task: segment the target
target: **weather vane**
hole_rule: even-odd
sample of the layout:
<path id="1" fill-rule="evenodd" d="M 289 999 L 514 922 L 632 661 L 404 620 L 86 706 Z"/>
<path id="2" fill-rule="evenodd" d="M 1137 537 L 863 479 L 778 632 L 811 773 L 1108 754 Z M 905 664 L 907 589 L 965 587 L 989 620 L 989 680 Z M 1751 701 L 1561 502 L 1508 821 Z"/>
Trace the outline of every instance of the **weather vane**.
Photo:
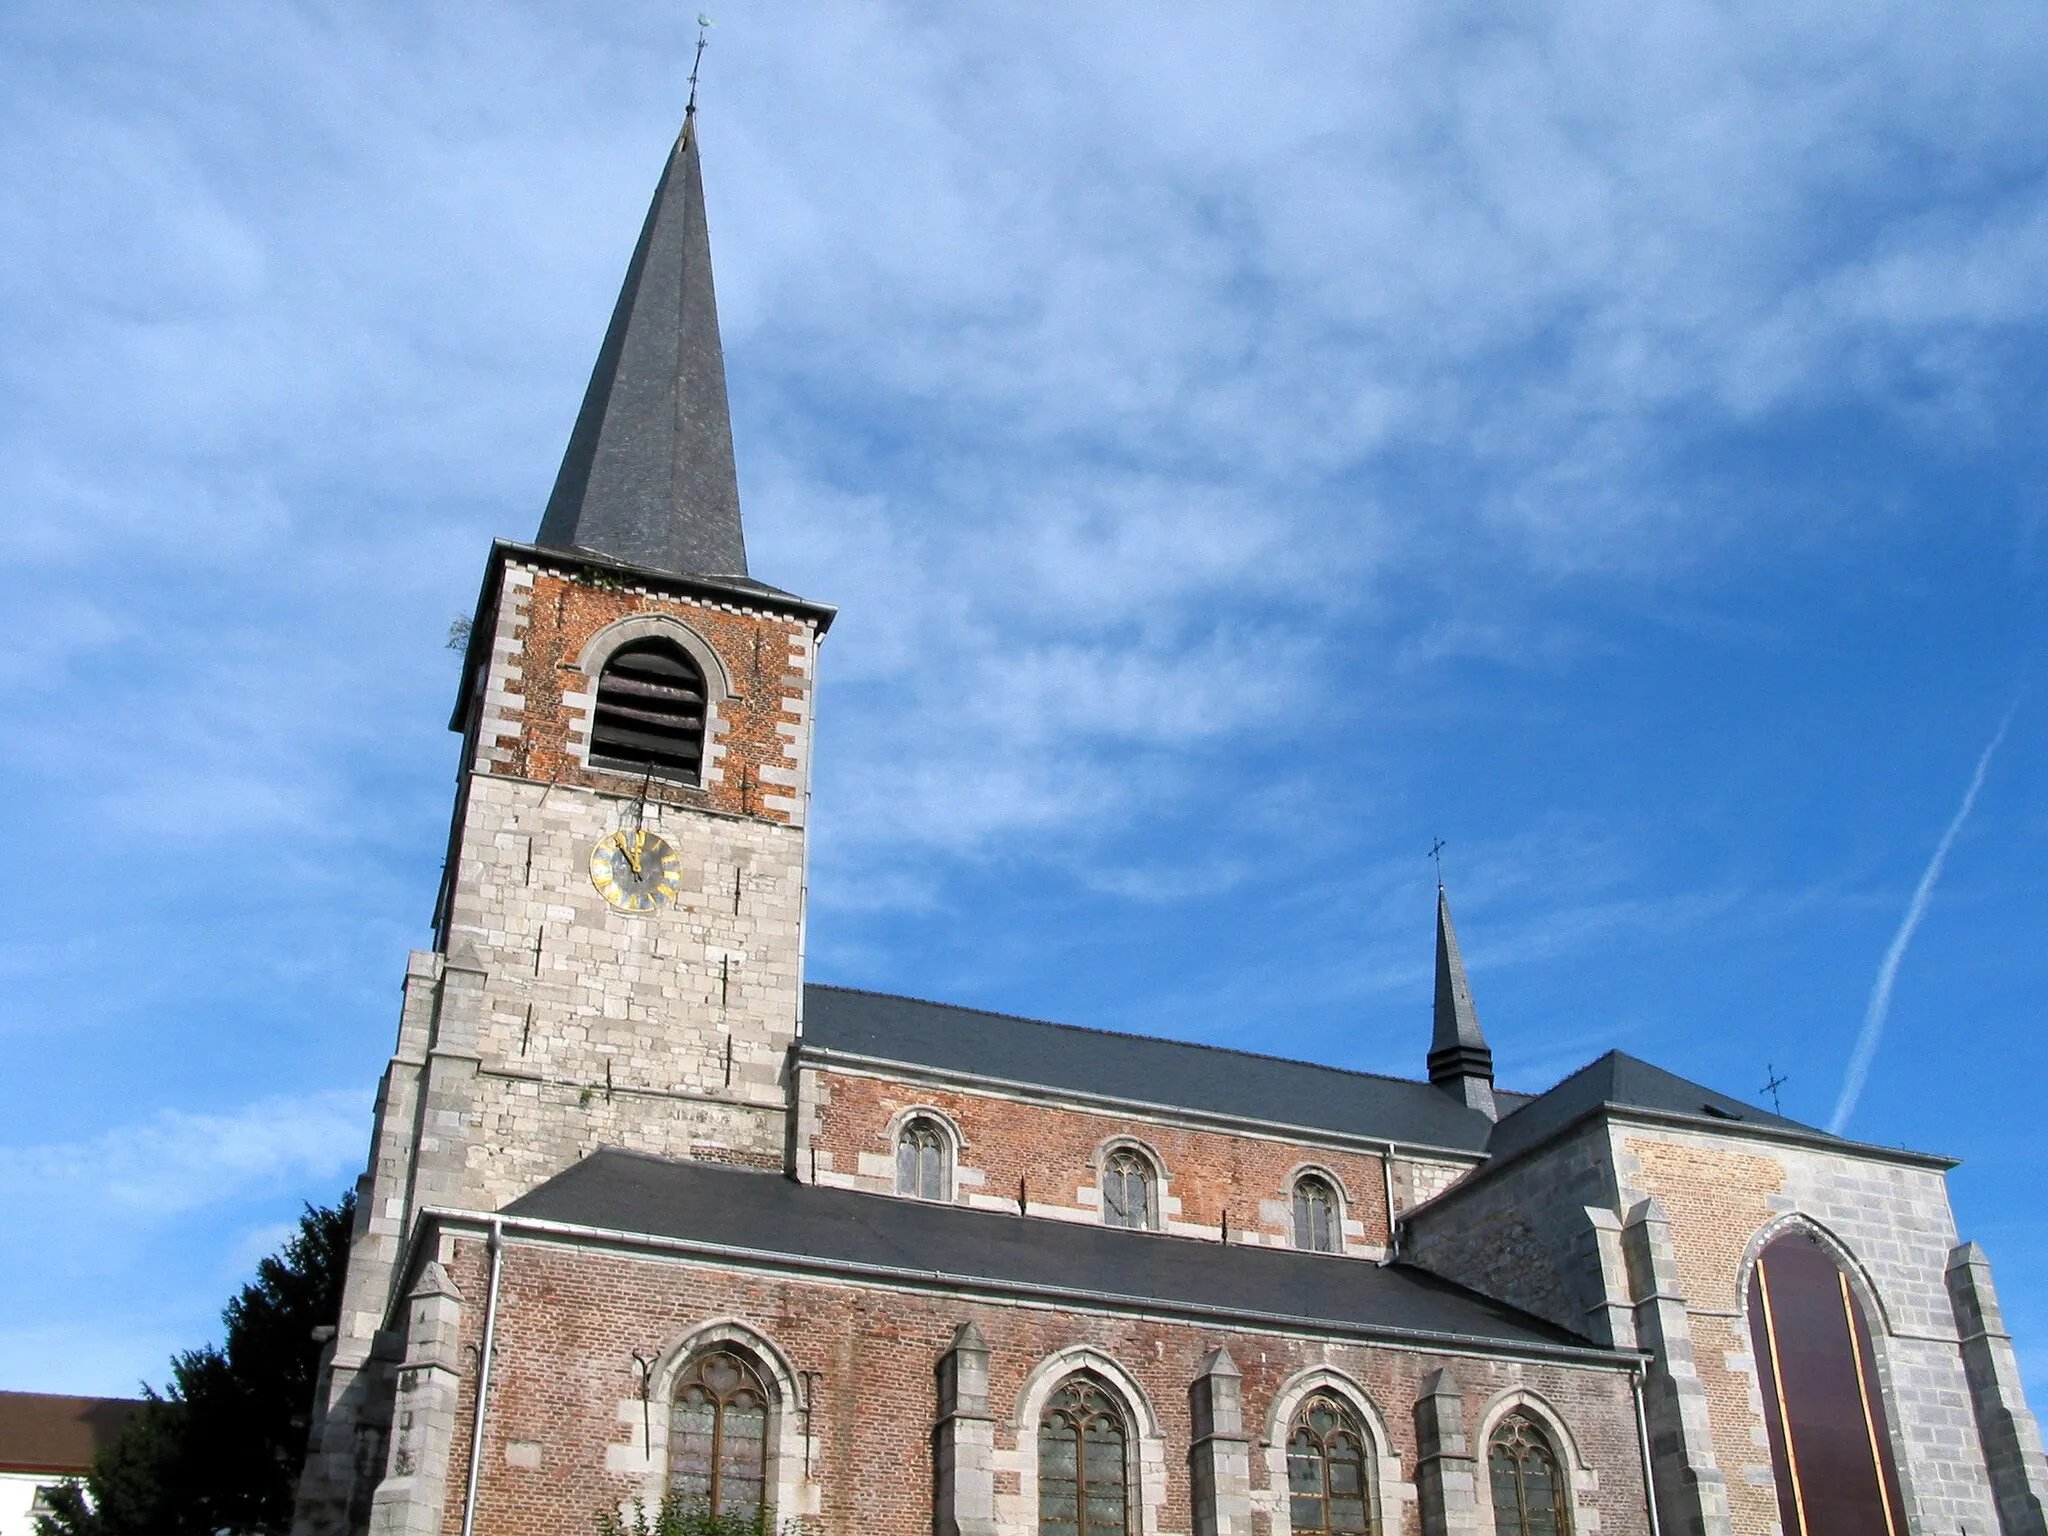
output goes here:
<path id="1" fill-rule="evenodd" d="M 699 73 L 702 57 L 708 43 L 708 31 L 715 23 L 707 14 L 699 13 L 697 20 L 699 30 L 692 70 L 688 78 L 689 92 L 687 111 L 694 114 L 696 106 Z"/>
<path id="2" fill-rule="evenodd" d="M 1767 1081 L 1762 1091 L 1770 1094 L 1775 1114 L 1783 1115 L 1778 1090 L 1789 1081 L 1787 1077 L 1777 1073 L 1773 1064 L 1767 1062 Z"/>
<path id="3" fill-rule="evenodd" d="M 1435 862 L 1437 873 L 1437 878 L 1440 889 L 1443 885 L 1442 860 L 1441 855 L 1442 851 L 1447 845 L 1444 839 L 1434 838 L 1428 855 Z"/>

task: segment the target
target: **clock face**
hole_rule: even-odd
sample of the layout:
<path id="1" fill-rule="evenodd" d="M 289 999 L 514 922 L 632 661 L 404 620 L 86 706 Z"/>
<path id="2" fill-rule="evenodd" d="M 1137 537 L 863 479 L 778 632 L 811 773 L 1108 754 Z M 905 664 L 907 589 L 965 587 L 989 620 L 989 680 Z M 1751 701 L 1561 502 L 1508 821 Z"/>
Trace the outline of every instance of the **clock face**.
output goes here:
<path id="1" fill-rule="evenodd" d="M 625 912 L 646 913 L 673 901 L 679 889 L 681 869 L 679 856 L 666 840 L 643 829 L 614 831 L 596 844 L 590 857 L 590 875 L 595 887 L 613 907 Z"/>

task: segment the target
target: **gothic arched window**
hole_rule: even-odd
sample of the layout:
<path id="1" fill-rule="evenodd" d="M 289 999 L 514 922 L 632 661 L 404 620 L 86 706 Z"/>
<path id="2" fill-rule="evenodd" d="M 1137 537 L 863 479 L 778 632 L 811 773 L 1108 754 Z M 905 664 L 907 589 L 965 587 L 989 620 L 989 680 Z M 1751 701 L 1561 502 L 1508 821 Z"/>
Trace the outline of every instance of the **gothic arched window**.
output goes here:
<path id="1" fill-rule="evenodd" d="M 1139 1229 L 1152 1228 L 1156 1208 L 1155 1171 L 1149 1160 L 1142 1154 L 1130 1148 L 1121 1148 L 1111 1153 L 1105 1164 L 1102 1185 L 1104 1221 L 1111 1226 Z"/>
<path id="2" fill-rule="evenodd" d="M 946 1199 L 948 1142 L 942 1130 L 929 1117 L 917 1116 L 905 1123 L 898 1134 L 896 1150 L 896 1189 L 899 1194 L 934 1200 Z"/>
<path id="3" fill-rule="evenodd" d="M 1315 1252 L 1334 1253 L 1339 1250 L 1339 1206 L 1334 1187 L 1320 1175 L 1307 1174 L 1296 1180 L 1293 1197 L 1294 1241 L 1297 1248 Z"/>
<path id="4" fill-rule="evenodd" d="M 1066 1381 L 1047 1403 L 1038 1432 L 1039 1536 L 1124 1536 L 1128 1517 L 1127 1437 L 1124 1417 L 1109 1393 L 1096 1380 L 1082 1375 Z"/>
<path id="5" fill-rule="evenodd" d="M 598 681 L 590 739 L 590 759 L 593 765 L 697 784 L 700 780 L 705 725 L 706 691 L 703 671 L 681 644 L 659 637 L 636 640 L 620 647 L 608 657 Z"/>
<path id="6" fill-rule="evenodd" d="M 1489 1439 L 1488 1467 L 1497 1536 L 1566 1536 L 1570 1529 L 1566 1508 L 1566 1489 L 1558 1458 L 1545 1431 L 1526 1413 L 1515 1413 L 1502 1420 Z"/>
<path id="7" fill-rule="evenodd" d="M 1867 1315 L 1834 1257 L 1809 1234 L 1792 1230 L 1769 1242 L 1758 1258 L 1750 1288 L 1748 1317 L 1774 1467 L 1781 1521 L 1787 1536 L 1894 1536 L 1904 1528 L 1904 1511 Z"/>
<path id="8" fill-rule="evenodd" d="M 679 1378 L 672 1402 L 670 1426 L 668 1490 L 689 1505 L 722 1516 L 754 1517 L 762 1507 L 765 1487 L 769 1395 L 754 1367 L 739 1354 L 716 1348 L 695 1359 Z"/>
<path id="9" fill-rule="evenodd" d="M 1372 1526 L 1364 1432 L 1354 1412 L 1330 1394 L 1316 1393 L 1305 1402 L 1293 1417 L 1287 1447 L 1290 1523 L 1294 1536 L 1369 1536 Z"/>

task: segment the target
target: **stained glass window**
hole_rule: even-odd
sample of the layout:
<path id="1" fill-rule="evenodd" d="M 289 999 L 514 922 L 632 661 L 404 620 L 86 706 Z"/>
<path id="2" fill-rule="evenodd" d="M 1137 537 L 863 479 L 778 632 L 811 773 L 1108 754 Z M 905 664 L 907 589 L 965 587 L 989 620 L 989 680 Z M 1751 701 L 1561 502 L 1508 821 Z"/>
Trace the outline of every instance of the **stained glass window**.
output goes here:
<path id="1" fill-rule="evenodd" d="M 1091 1378 L 1075 1377 L 1062 1385 L 1047 1404 L 1038 1433 L 1040 1536 L 1123 1536 L 1127 1523 L 1127 1437 L 1123 1416 L 1109 1394 Z"/>
<path id="2" fill-rule="evenodd" d="M 1334 1189 L 1326 1180 L 1314 1175 L 1305 1175 L 1296 1181 L 1293 1201 L 1295 1246 L 1304 1250 L 1329 1253 L 1338 1252 L 1338 1205 Z"/>
<path id="3" fill-rule="evenodd" d="M 737 1354 L 722 1349 L 709 1352 L 696 1359 L 678 1381 L 671 1409 L 668 1488 L 686 1502 L 715 1514 L 752 1518 L 761 1508 L 764 1495 L 769 1396 L 753 1366 Z"/>
<path id="4" fill-rule="evenodd" d="M 1497 1536 L 1563 1536 L 1570 1530 L 1565 1505 L 1566 1490 L 1556 1454 L 1542 1428 L 1525 1414 L 1515 1413 L 1500 1422 L 1489 1443 L 1488 1464 Z"/>
<path id="5" fill-rule="evenodd" d="M 1367 1536 L 1373 1530 L 1364 1434 L 1356 1415 L 1343 1403 L 1327 1393 L 1312 1395 L 1293 1416 L 1287 1448 L 1290 1524 L 1294 1536 Z"/>
<path id="6" fill-rule="evenodd" d="M 1129 1149 L 1113 1152 L 1106 1162 L 1103 1181 L 1104 1220 L 1111 1226 L 1144 1229 L 1153 1226 L 1154 1194 L 1154 1178 L 1152 1166 L 1141 1154 Z"/>
<path id="7" fill-rule="evenodd" d="M 902 1127 L 897 1140 L 896 1187 L 899 1194 L 934 1200 L 945 1199 L 947 1141 L 940 1129 L 927 1118 L 913 1118 Z"/>

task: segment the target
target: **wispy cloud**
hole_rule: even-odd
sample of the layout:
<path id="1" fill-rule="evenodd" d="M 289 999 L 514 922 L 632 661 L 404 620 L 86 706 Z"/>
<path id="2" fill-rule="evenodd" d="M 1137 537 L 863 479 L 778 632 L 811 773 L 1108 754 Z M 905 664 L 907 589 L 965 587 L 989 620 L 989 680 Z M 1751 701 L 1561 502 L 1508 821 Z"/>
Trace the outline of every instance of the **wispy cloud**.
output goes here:
<path id="1" fill-rule="evenodd" d="M 159 1220 L 257 1193 L 335 1178 L 360 1164 L 367 1150 L 367 1092 L 339 1090 L 264 1098 L 225 1114 L 165 1110 L 145 1121 L 115 1127 L 92 1137 L 65 1143 L 0 1148 L 0 1197 L 10 1208 L 59 1207 L 73 1214 L 93 1209 L 115 1213 L 124 1222 L 140 1217 Z"/>
<path id="2" fill-rule="evenodd" d="M 1977 761 L 1957 811 L 1945 829 L 1908 902 L 1904 916 L 1882 960 L 1870 994 L 1862 1024 L 1829 1125 L 1830 1131 L 1838 1135 L 1845 1130 L 1865 1087 L 1889 1015 L 1897 973 L 1931 900 L 1952 848 L 1974 808 L 1993 757 L 2006 736 L 2021 701 L 2015 697 Z"/>

